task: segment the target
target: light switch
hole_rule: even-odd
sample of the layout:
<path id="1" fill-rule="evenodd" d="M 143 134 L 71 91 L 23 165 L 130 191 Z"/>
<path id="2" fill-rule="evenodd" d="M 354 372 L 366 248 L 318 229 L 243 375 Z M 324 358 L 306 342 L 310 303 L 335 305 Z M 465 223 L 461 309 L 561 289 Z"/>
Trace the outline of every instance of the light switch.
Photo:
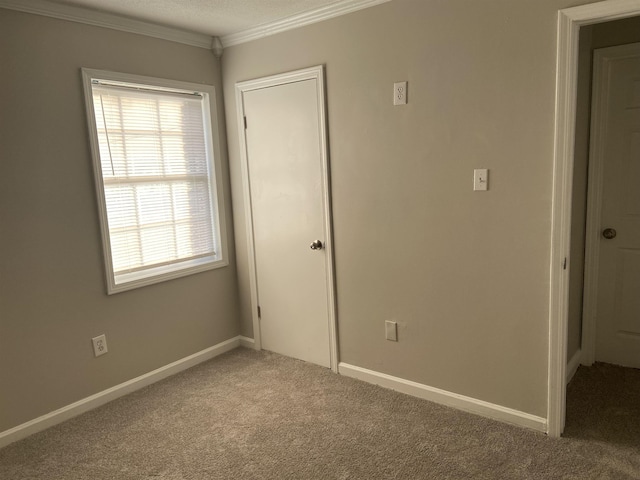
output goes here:
<path id="1" fill-rule="evenodd" d="M 489 169 L 474 169 L 474 191 L 484 191 L 488 190 L 488 180 Z"/>
<path id="2" fill-rule="evenodd" d="M 398 341 L 397 336 L 397 322 L 386 320 L 385 323 L 385 331 L 386 339 L 392 341 Z"/>

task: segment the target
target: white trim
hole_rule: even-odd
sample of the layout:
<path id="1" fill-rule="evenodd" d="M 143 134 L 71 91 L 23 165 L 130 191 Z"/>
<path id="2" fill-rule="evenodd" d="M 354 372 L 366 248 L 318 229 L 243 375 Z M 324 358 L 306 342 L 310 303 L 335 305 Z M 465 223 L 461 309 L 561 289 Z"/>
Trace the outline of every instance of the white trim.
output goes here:
<path id="1" fill-rule="evenodd" d="M 260 323 L 257 312 L 258 308 L 258 290 L 254 239 L 252 206 L 249 175 L 247 147 L 244 123 L 244 92 L 312 79 L 316 80 L 319 122 L 319 134 L 321 150 L 321 170 L 323 189 L 323 220 L 325 231 L 325 244 L 324 248 L 326 260 L 329 330 L 330 366 L 332 370 L 337 373 L 338 369 L 337 324 L 332 224 L 331 219 L 330 186 L 328 158 L 328 150 L 325 105 L 324 66 L 313 67 L 257 79 L 236 83 L 236 109 L 237 123 L 241 160 L 241 170 L 247 241 L 252 315 L 255 344 L 256 349 L 261 349 L 261 339 Z"/>
<path id="2" fill-rule="evenodd" d="M 240 346 L 243 347 L 248 348 L 255 349 L 255 342 L 253 338 L 251 338 L 243 336 L 239 336 Z"/>
<path id="3" fill-rule="evenodd" d="M 547 425 L 544 418 L 506 407 L 436 388 L 371 370 L 340 362 L 339 367 L 339 373 L 343 375 L 387 388 L 416 397 L 492 419 L 542 432 L 546 431 Z"/>
<path id="4" fill-rule="evenodd" d="M 191 32 L 176 28 L 159 25 L 104 12 L 97 11 L 81 7 L 50 2 L 43 0 L 0 0 L 0 8 L 4 8 L 64 20 L 153 37 L 207 49 L 215 49 L 215 38 L 205 34 Z"/>
<path id="5" fill-rule="evenodd" d="M 550 279 L 548 402 L 547 424 L 549 436 L 559 437 L 564 429 L 566 398 L 566 365 L 568 316 L 568 271 L 563 268 L 565 258 L 569 261 L 570 245 L 573 157 L 578 65 L 578 47 L 580 26 L 640 15 L 640 0 L 608 0 L 602 2 L 571 8 L 559 11 L 558 24 L 556 95 L 554 164 L 552 214 Z"/>
<path id="6" fill-rule="evenodd" d="M 239 32 L 221 36 L 221 42 L 225 48 L 279 33 L 316 23 L 391 1 L 392 0 L 342 0 L 323 7 L 291 16 L 284 19 L 261 25 Z"/>
<path id="7" fill-rule="evenodd" d="M 251 310 L 254 341 L 254 348 L 261 351 L 261 334 L 260 323 L 258 315 L 258 299 L 254 241 L 252 213 L 253 210 L 251 201 L 248 166 L 248 158 L 246 140 L 244 125 L 244 106 L 242 92 L 236 85 L 236 113 L 237 125 L 240 147 L 241 163 L 240 161 L 243 192 L 243 197 L 245 217 L 245 226 L 247 241 L 247 256 L 249 271 L 250 294 Z"/>
<path id="8" fill-rule="evenodd" d="M 573 144 L 575 124 L 575 96 L 577 80 L 578 40 L 579 28 L 561 10 L 558 20 L 557 70 L 556 87 L 556 109 L 555 116 L 556 128 L 552 210 L 550 284 L 549 352 L 548 371 L 548 407 L 547 418 L 550 436 L 559 436 L 564 428 L 566 385 L 566 363 L 568 312 L 568 288 L 569 272 L 563 268 L 569 265 L 570 237 L 570 219 L 573 155 Z M 571 159 L 566 161 L 560 159 Z"/>
<path id="9" fill-rule="evenodd" d="M 224 48 L 221 41 L 219 37 L 213 37 L 212 40 L 211 45 L 211 49 L 214 54 L 217 58 L 221 58 L 223 54 L 223 48 Z"/>
<path id="10" fill-rule="evenodd" d="M 581 350 L 577 350 L 569 361 L 567 365 L 566 372 L 566 384 L 568 384 L 573 378 L 578 369 L 581 364 L 582 359 L 583 355 Z"/>
<path id="11" fill-rule="evenodd" d="M 637 0 L 606 0 L 590 4 L 568 8 L 560 11 L 560 14 L 565 16 L 573 23 L 577 26 L 581 26 L 606 22 L 636 16 L 640 13 L 640 2 Z"/>
<path id="12" fill-rule="evenodd" d="M 46 0 L 0 0 L 0 8 L 2 8 L 111 29 L 153 37 L 212 50 L 217 57 L 221 57 L 223 48 L 236 45 L 319 22 L 388 2 L 393 0 L 341 0 L 326 6 L 237 32 L 218 37 L 148 22 L 110 13 L 98 11 L 78 6 L 53 3 Z"/>
<path id="13" fill-rule="evenodd" d="M 152 371 L 61 408 L 0 433 L 0 448 L 48 428 L 128 394 L 199 364 L 241 346 L 242 337 L 238 336 L 176 361 Z"/>
<path id="14" fill-rule="evenodd" d="M 334 373 L 338 373 L 339 355 L 337 338 L 338 334 L 337 327 L 338 323 L 337 316 L 336 286 L 335 279 L 335 266 L 333 240 L 332 210 L 328 142 L 328 121 L 326 115 L 326 95 L 324 73 L 324 68 L 320 66 L 316 77 L 318 86 L 317 107 L 319 114 L 320 144 L 321 149 L 323 201 L 325 240 L 325 258 L 326 264 L 327 310 L 329 318 L 329 332 L 330 368 Z"/>

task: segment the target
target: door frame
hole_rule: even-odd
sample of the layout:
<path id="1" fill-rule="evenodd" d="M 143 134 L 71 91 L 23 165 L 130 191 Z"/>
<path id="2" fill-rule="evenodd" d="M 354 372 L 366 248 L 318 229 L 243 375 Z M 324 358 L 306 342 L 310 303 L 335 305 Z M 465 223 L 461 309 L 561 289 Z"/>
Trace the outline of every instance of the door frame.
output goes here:
<path id="1" fill-rule="evenodd" d="M 566 379 L 569 279 L 569 267 L 571 220 L 572 182 L 574 162 L 575 121 L 577 97 L 579 29 L 583 26 L 631 17 L 640 15 L 640 0 L 607 0 L 591 4 L 560 10 L 558 15 L 555 126 L 551 238 L 548 382 L 547 434 L 558 438 L 564 430 L 566 411 Z"/>
<path id="2" fill-rule="evenodd" d="M 258 288 L 255 251 L 255 244 L 247 146 L 245 130 L 245 116 L 244 93 L 251 91 L 313 79 L 316 79 L 316 91 L 320 145 L 321 169 L 323 196 L 323 222 L 326 234 L 324 250 L 327 276 L 327 288 L 330 367 L 333 372 L 338 373 L 337 324 L 335 278 L 330 190 L 327 131 L 325 100 L 324 66 L 320 65 L 303 69 L 240 82 L 236 83 L 236 99 L 237 125 L 240 145 L 241 169 L 241 179 L 243 187 L 244 210 L 246 226 L 250 291 L 255 349 L 261 350 L 261 331 L 258 313 Z"/>

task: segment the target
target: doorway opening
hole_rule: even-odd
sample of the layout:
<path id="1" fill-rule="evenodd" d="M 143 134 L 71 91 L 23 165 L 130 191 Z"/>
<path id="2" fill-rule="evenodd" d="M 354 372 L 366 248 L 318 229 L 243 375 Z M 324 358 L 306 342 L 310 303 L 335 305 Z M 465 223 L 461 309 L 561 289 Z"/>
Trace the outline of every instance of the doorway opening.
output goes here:
<path id="1" fill-rule="evenodd" d="M 569 285 L 567 366 L 567 414 L 565 435 L 621 444 L 629 444 L 640 429 L 640 414 L 633 396 L 629 392 L 640 389 L 640 304 L 637 299 L 637 291 L 640 286 L 640 236 L 634 232 L 640 229 L 640 196 L 636 195 L 638 178 L 634 181 L 634 171 L 640 173 L 640 152 L 640 95 L 633 95 L 634 84 L 640 85 L 640 16 L 582 27 L 580 35 L 572 203 L 571 262 Z"/>
<path id="2" fill-rule="evenodd" d="M 607 22 L 625 19 L 640 15 L 640 0 L 623 2 L 602 2 L 559 11 L 557 88 L 556 105 L 556 134 L 554 178 L 551 270 L 548 423 L 547 431 L 550 436 L 560 436 L 565 427 L 567 379 L 582 361 L 581 354 L 576 353 L 582 348 L 575 349 L 576 335 L 581 336 L 581 319 L 575 324 L 575 305 L 581 303 L 580 298 L 577 302 L 575 291 L 582 288 L 580 269 L 572 275 L 574 280 L 570 282 L 571 267 L 584 261 L 584 253 L 580 254 L 581 247 L 572 245 L 581 235 L 571 237 L 572 233 L 580 230 L 580 211 L 574 211 L 574 198 L 581 191 L 578 184 L 574 190 L 574 172 L 578 164 L 574 160 L 574 153 L 578 153 L 576 143 L 580 132 L 576 114 L 580 114 L 578 101 L 580 50 L 587 50 L 584 43 L 580 46 L 580 32 L 584 37 L 589 35 L 588 28 L 604 28 Z"/>

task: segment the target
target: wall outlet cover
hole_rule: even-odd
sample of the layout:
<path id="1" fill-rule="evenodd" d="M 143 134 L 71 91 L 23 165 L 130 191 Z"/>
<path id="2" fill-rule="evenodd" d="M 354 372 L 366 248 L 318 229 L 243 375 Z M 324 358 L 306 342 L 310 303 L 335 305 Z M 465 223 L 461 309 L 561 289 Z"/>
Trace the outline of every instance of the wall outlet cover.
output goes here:
<path id="1" fill-rule="evenodd" d="M 92 338 L 92 342 L 95 356 L 96 357 L 106 354 L 108 351 L 106 337 L 105 333 L 96 337 Z"/>
<path id="2" fill-rule="evenodd" d="M 404 81 L 405 82 L 400 82 L 394 83 L 394 105 L 403 105 L 407 104 L 407 88 L 408 82 Z"/>

